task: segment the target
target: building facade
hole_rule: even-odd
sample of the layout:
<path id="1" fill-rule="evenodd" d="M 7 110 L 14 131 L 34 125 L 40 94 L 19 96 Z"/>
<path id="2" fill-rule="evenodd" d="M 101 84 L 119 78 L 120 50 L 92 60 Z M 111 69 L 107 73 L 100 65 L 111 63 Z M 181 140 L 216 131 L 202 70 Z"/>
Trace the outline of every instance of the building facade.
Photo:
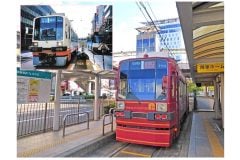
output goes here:
<path id="1" fill-rule="evenodd" d="M 35 17 L 42 16 L 50 15 L 56 13 L 52 8 L 51 6 L 45 5 L 21 5 L 21 42 L 21 50 L 27 50 L 30 45 L 31 45 L 32 41 L 33 24 L 33 20 Z"/>
<path id="2" fill-rule="evenodd" d="M 96 7 L 96 13 L 94 15 L 92 22 L 92 33 L 101 31 L 101 28 L 103 28 L 103 26 L 108 27 L 108 28 L 112 26 L 112 25 L 109 24 L 109 20 L 113 19 L 112 18 L 112 5 L 100 5 Z"/>
<path id="3" fill-rule="evenodd" d="M 162 56 L 169 56 L 169 52 L 170 52 L 174 55 L 176 60 L 180 61 L 183 63 L 187 63 L 187 59 L 182 33 L 180 22 L 178 18 L 174 18 L 170 19 L 153 21 L 157 28 L 159 30 L 157 31 L 154 26 L 150 22 L 150 27 L 147 22 L 142 22 L 145 26 L 137 28 L 138 34 L 136 38 L 136 55 L 137 57 L 141 57 L 146 53 L 150 56 L 161 56 L 158 54 L 162 54 Z"/>

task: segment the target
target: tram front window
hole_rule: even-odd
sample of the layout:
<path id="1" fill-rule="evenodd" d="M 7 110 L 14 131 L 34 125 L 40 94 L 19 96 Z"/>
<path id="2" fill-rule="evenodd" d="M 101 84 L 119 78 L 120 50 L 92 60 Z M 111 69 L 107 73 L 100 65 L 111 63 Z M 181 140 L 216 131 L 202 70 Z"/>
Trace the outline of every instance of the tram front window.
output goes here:
<path id="1" fill-rule="evenodd" d="M 163 87 L 163 77 L 167 75 L 167 62 L 164 60 L 135 60 L 133 61 L 124 61 L 120 66 L 120 86 L 118 96 L 120 99 L 133 100 L 166 100 L 167 96 L 167 89 Z"/>
<path id="2" fill-rule="evenodd" d="M 35 20 L 34 33 L 34 40 L 46 41 L 47 40 L 62 40 L 63 38 L 63 18 L 59 16 L 53 16 L 49 17 L 42 17 L 38 18 Z"/>

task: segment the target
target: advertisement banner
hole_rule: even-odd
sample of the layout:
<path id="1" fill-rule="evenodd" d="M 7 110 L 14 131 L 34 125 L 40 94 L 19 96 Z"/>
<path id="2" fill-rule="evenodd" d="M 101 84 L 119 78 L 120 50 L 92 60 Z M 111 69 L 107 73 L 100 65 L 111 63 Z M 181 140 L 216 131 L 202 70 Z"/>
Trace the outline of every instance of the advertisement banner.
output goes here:
<path id="1" fill-rule="evenodd" d="M 18 104 L 23 103 L 45 103 L 50 101 L 51 83 L 51 78 L 52 76 L 50 72 L 35 71 L 29 70 L 20 70 L 18 67 L 17 69 L 17 102 Z"/>

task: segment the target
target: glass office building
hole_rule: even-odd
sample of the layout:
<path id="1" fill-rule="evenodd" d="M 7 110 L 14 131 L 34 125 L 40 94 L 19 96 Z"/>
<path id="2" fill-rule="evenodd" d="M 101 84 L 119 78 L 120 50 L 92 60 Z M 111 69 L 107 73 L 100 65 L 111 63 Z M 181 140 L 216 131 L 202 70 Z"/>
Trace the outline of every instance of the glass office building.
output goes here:
<path id="1" fill-rule="evenodd" d="M 32 36 L 33 20 L 35 17 L 42 16 L 50 15 L 56 13 L 52 8 L 51 6 L 47 5 L 21 5 L 21 42 L 21 50 L 27 50 L 30 45 L 31 45 L 32 41 Z"/>
<path id="2" fill-rule="evenodd" d="M 151 26 L 147 25 L 146 21 L 141 23 L 145 25 L 144 27 L 137 28 L 138 33 L 137 37 L 136 46 L 136 51 L 137 55 L 140 54 L 147 53 L 150 55 L 155 52 L 161 52 L 165 50 L 171 50 L 174 52 L 177 50 L 185 49 L 183 39 L 182 32 L 179 19 L 178 18 L 174 18 L 172 19 L 160 20 L 154 21 L 154 23 L 158 28 L 159 32 L 157 32 L 153 25 Z"/>

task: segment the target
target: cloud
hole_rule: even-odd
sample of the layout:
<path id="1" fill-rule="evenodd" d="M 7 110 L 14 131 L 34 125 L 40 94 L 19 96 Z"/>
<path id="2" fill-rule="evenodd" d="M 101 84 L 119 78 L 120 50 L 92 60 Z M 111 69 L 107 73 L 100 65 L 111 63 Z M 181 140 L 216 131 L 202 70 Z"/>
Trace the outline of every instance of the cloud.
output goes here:
<path id="1" fill-rule="evenodd" d="M 60 5 L 56 6 L 52 6 L 52 7 L 56 12 L 63 13 L 71 20 L 73 20 L 72 24 L 73 28 L 77 33 L 79 37 L 85 37 L 89 34 L 87 33 L 91 33 L 91 29 L 92 25 L 91 22 L 96 11 L 96 5 L 67 5 L 65 6 Z"/>

